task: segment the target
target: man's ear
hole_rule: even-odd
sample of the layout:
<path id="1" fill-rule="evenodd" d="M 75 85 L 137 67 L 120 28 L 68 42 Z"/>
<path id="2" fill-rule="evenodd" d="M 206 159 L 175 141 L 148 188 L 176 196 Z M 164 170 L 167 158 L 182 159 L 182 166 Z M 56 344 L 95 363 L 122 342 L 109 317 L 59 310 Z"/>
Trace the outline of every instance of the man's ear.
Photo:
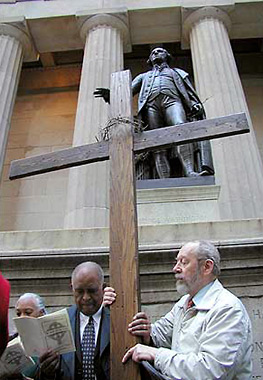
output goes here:
<path id="1" fill-rule="evenodd" d="M 208 258 L 205 262 L 204 267 L 204 273 L 209 274 L 211 274 L 213 270 L 214 266 L 214 264 L 213 260 L 209 259 Z"/>

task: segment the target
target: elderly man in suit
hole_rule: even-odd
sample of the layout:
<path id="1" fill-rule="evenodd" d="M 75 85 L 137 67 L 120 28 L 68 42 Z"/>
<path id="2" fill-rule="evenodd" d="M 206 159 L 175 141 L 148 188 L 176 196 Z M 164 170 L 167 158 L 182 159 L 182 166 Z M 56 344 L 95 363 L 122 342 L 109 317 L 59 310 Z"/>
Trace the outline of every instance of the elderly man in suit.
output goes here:
<path id="1" fill-rule="evenodd" d="M 40 359 L 41 367 L 40 380 L 50 379 L 57 380 L 84 380 L 88 379 L 97 380 L 109 380 L 110 373 L 109 360 L 110 348 L 109 344 L 110 334 L 110 321 L 109 310 L 103 307 L 103 294 L 104 274 L 102 268 L 97 264 L 93 262 L 85 262 L 78 265 L 73 271 L 71 281 L 75 304 L 68 309 L 69 316 L 76 347 L 76 352 L 72 352 L 64 354 L 60 357 L 55 352 L 51 351 L 46 352 Z"/>

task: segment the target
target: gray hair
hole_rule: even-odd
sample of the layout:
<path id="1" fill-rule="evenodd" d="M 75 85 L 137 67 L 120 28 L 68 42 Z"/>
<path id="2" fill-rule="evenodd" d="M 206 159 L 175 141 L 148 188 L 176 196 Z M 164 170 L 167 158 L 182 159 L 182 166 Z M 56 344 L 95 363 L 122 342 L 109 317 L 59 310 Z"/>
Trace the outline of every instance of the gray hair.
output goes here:
<path id="1" fill-rule="evenodd" d="M 98 278 L 101 284 L 105 283 L 104 282 L 104 274 L 103 270 L 100 265 L 95 262 L 88 261 L 80 264 L 73 270 L 71 278 L 71 282 L 73 285 L 73 282 L 76 276 L 79 272 L 79 271 L 83 269 L 90 270 L 94 270 L 97 272 Z"/>
<path id="2" fill-rule="evenodd" d="M 44 314 L 47 314 L 47 309 L 46 311 L 45 304 L 43 298 L 38 295 L 39 294 L 33 293 L 23 293 L 19 298 L 17 302 L 23 299 L 29 298 L 33 298 L 36 302 L 36 304 L 41 312 L 42 310 Z"/>
<path id="3" fill-rule="evenodd" d="M 199 260 L 202 259 L 208 259 L 213 261 L 214 265 L 212 273 L 217 277 L 219 276 L 221 271 L 220 264 L 220 254 L 218 250 L 211 242 L 207 241 L 197 241 L 192 243 L 197 243 L 196 247 L 195 252 Z"/>

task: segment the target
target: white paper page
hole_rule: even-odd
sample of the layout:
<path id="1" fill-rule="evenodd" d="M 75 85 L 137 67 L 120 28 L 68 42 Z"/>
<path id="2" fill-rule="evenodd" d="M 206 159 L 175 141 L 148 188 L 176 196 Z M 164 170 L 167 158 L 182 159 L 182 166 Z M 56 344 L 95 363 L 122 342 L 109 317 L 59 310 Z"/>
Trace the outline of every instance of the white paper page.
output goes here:
<path id="1" fill-rule="evenodd" d="M 3 354 L 0 361 L 0 376 L 7 375 L 11 375 L 17 373 L 19 373 L 24 369 L 30 365 L 34 365 L 34 362 L 30 357 L 26 356 L 26 354 L 22 345 L 18 337 L 9 342 L 8 345 Z"/>
<path id="2" fill-rule="evenodd" d="M 27 355 L 32 356 L 41 356 L 47 349 L 42 333 L 39 328 L 38 318 L 26 317 L 17 317 L 19 318 L 14 318 L 14 320 L 17 330 L 25 349 Z"/>
<path id="3" fill-rule="evenodd" d="M 41 324 L 41 327 L 45 336 L 45 343 L 48 348 L 52 349 L 61 354 L 69 352 L 75 351 L 75 346 L 68 314 L 66 308 L 61 310 L 53 313 L 42 317 L 38 319 Z"/>
<path id="4" fill-rule="evenodd" d="M 75 346 L 68 315 L 66 309 L 63 309 L 56 312 L 37 318 L 24 317 L 20 318 L 14 318 L 17 329 L 28 355 L 33 356 L 40 356 L 48 349 L 52 349 L 61 354 L 68 352 L 75 351 Z"/>

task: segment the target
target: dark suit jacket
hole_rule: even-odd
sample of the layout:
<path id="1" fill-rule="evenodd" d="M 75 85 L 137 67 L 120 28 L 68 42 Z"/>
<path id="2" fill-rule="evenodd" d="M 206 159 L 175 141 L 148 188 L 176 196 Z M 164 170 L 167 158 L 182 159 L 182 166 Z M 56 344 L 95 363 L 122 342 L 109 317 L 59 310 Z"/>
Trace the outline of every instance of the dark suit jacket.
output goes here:
<path id="1" fill-rule="evenodd" d="M 82 366 L 81 365 L 82 361 L 81 356 L 79 321 L 79 312 L 76 306 L 72 305 L 68 310 L 69 317 L 76 346 L 76 352 L 72 352 L 61 355 L 60 370 L 56 379 L 61 380 L 76 380 L 81 379 Z M 97 344 L 95 351 L 95 369 L 97 380 L 110 380 L 110 314 L 108 308 L 103 308 Z"/>

